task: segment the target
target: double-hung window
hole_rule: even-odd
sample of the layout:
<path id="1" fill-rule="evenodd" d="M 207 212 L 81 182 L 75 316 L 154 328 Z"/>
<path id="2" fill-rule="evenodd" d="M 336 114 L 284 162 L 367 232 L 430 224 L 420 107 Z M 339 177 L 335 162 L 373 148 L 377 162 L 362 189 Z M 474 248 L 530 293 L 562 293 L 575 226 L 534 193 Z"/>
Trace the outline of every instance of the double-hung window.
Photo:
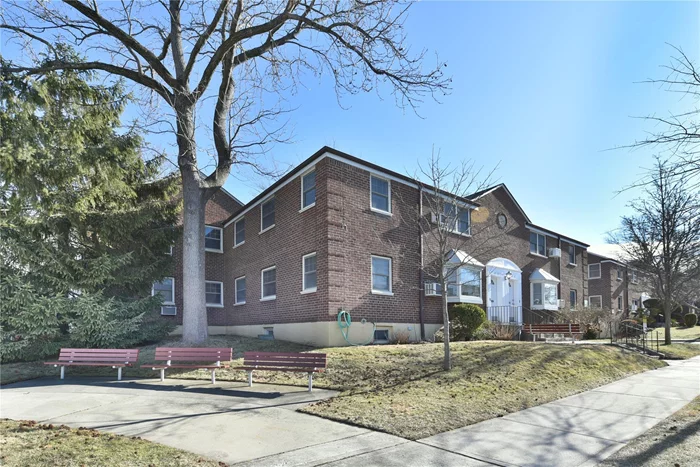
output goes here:
<path id="1" fill-rule="evenodd" d="M 599 263 L 595 263 L 593 264 L 589 264 L 588 267 L 588 273 L 589 279 L 597 279 L 601 278 L 601 264 Z"/>
<path id="2" fill-rule="evenodd" d="M 631 283 L 636 284 L 638 281 L 637 273 L 636 271 L 632 271 L 630 272 L 631 278 Z"/>
<path id="3" fill-rule="evenodd" d="M 261 301 L 267 300 L 271 300 L 276 299 L 276 267 L 272 266 L 261 271 Z"/>
<path id="4" fill-rule="evenodd" d="M 371 210 L 387 214 L 391 214 L 391 205 L 390 184 L 389 180 L 372 175 L 370 175 L 371 203 Z"/>
<path id="5" fill-rule="evenodd" d="M 235 222 L 234 227 L 234 247 L 243 244 L 245 241 L 245 218 L 242 218 Z"/>
<path id="6" fill-rule="evenodd" d="M 175 280 L 171 277 L 166 277 L 161 281 L 153 284 L 152 295 L 160 295 L 162 300 L 161 315 L 175 315 L 176 311 L 174 295 L 175 293 Z"/>
<path id="7" fill-rule="evenodd" d="M 534 232 L 530 232 L 530 253 L 536 254 L 542 256 L 546 256 L 546 238 L 544 235 Z"/>
<path id="8" fill-rule="evenodd" d="M 316 171 L 312 170 L 301 177 L 301 210 L 311 207 L 315 205 L 316 197 Z"/>
<path id="9" fill-rule="evenodd" d="M 211 307 L 223 307 L 224 303 L 223 300 L 223 283 L 218 281 L 206 281 L 205 284 L 206 306 Z"/>
<path id="10" fill-rule="evenodd" d="M 223 252 L 222 241 L 222 229 L 218 227 L 209 226 L 205 226 L 205 250 L 212 252 Z"/>
<path id="11" fill-rule="evenodd" d="M 246 303 L 246 280 L 245 276 L 241 276 L 243 277 L 236 278 L 234 283 L 235 287 L 235 296 L 234 305 L 241 305 Z"/>
<path id="12" fill-rule="evenodd" d="M 372 293 L 381 294 L 392 294 L 392 262 L 391 258 L 378 256 L 371 256 L 371 275 Z"/>
<path id="13" fill-rule="evenodd" d="M 617 306 L 618 310 L 623 310 L 623 297 L 621 294 L 617 299 Z"/>
<path id="14" fill-rule="evenodd" d="M 275 198 L 272 198 L 262 203 L 261 208 L 261 233 L 275 226 Z"/>
<path id="15" fill-rule="evenodd" d="M 569 265 L 576 265 L 576 247 L 573 245 L 569 245 L 568 249 L 569 259 Z"/>
<path id="16" fill-rule="evenodd" d="M 302 293 L 306 293 L 315 292 L 317 289 L 317 257 L 315 252 L 303 256 L 302 261 L 303 283 Z"/>
<path id="17" fill-rule="evenodd" d="M 589 299 L 589 303 L 591 308 L 598 309 L 602 308 L 602 296 L 598 295 L 594 295 L 596 296 L 590 296 Z"/>
<path id="18" fill-rule="evenodd" d="M 454 232 L 469 235 L 470 233 L 470 210 L 467 208 L 460 208 L 455 204 L 447 201 L 443 206 L 443 211 L 440 215 L 440 221 L 442 225 L 446 226 L 446 228 Z"/>
<path id="19" fill-rule="evenodd" d="M 573 289 L 571 289 L 570 292 L 570 309 L 575 309 L 577 305 L 577 291 Z"/>
<path id="20" fill-rule="evenodd" d="M 623 279 L 623 272 L 621 268 L 619 266 L 617 269 L 617 279 L 618 281 L 622 281 Z"/>

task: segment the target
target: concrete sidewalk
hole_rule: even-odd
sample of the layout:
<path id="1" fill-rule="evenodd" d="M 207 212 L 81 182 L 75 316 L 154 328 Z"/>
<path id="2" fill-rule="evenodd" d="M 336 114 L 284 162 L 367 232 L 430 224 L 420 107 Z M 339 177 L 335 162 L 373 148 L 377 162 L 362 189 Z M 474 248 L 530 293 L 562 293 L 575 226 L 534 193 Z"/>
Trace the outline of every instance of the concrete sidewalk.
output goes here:
<path id="1" fill-rule="evenodd" d="M 700 394 L 700 357 L 680 362 L 671 362 L 671 366 L 633 376 L 593 390 L 506 416 L 423 439 L 416 442 L 295 412 L 298 407 L 335 395 L 333 391 L 315 390 L 310 394 L 303 388 L 259 384 L 249 389 L 245 384 L 222 382 L 214 386 L 203 380 L 152 380 L 116 381 L 95 378 L 41 379 L 9 385 L 0 389 L 0 417 L 16 419 L 28 419 L 77 427 L 83 426 L 146 439 L 190 451 L 228 463 L 261 466 L 327 466 L 380 465 L 401 467 L 430 465 L 471 467 L 495 465 L 542 466 L 568 466 L 593 465 L 619 449 L 629 440 L 641 434 Z"/>
<path id="2" fill-rule="evenodd" d="M 682 407 L 700 394 L 700 356 L 689 360 L 669 362 L 670 366 L 629 377 L 593 390 L 509 415 L 420 440 L 422 443 L 499 465 L 536 466 L 570 466 L 595 465 Z"/>

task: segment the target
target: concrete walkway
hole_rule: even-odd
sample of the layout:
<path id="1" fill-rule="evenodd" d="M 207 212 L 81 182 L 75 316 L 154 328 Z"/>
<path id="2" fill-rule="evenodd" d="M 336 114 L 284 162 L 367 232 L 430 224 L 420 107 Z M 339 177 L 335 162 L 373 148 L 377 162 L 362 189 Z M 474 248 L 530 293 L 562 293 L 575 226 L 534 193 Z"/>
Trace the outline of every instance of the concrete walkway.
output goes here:
<path id="1" fill-rule="evenodd" d="M 226 463 L 261 466 L 327 466 L 380 465 L 401 467 L 430 465 L 473 467 L 495 465 L 541 466 L 569 466 L 594 465 L 686 404 L 700 393 L 700 357 L 682 362 L 671 362 L 671 366 L 627 378 L 594 390 L 510 415 L 423 439 L 416 442 L 295 412 L 298 407 L 335 395 L 332 391 L 316 390 L 310 394 L 299 387 L 260 385 L 249 388 L 243 384 L 222 382 L 213 387 L 208 381 L 167 380 L 163 383 L 157 380 L 114 381 L 94 378 L 40 379 L 6 386 L 0 389 L 0 417 L 88 427 L 146 439 L 194 452 Z"/>

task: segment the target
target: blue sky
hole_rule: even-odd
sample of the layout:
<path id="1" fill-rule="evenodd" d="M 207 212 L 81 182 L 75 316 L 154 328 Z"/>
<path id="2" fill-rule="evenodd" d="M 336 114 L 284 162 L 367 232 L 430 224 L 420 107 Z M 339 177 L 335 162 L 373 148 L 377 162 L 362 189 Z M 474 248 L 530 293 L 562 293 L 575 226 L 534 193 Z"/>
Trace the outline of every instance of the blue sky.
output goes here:
<path id="1" fill-rule="evenodd" d="M 397 108 L 388 92 L 382 100 L 374 93 L 342 99 L 345 110 L 338 106 L 330 80 L 308 80 L 305 88 L 289 102 L 299 108 L 289 117 L 294 129 L 294 144 L 276 146 L 270 155 L 279 162 L 296 164 L 326 144 L 402 173 L 413 173 L 419 160 L 430 156 L 433 146 L 440 149 L 445 162 L 471 158 L 489 169 L 500 162 L 497 180 L 506 183 L 534 222 L 591 244 L 605 243 L 605 232 L 615 228 L 633 192 L 615 196 L 615 191 L 634 181 L 651 160 L 651 150 L 605 150 L 640 139 L 649 126 L 634 117 L 683 108 L 687 103 L 653 85 L 635 82 L 665 76 L 659 65 L 667 64 L 673 51 L 666 42 L 682 47 L 693 60 L 700 55 L 700 8 L 698 2 L 536 2 L 423 2 L 412 7 L 406 30 L 411 45 L 437 51 L 448 63 L 454 90 L 438 104 L 428 101 L 420 108 L 421 118 Z M 231 178 L 225 187 L 246 202 L 267 182 L 252 178 L 242 181 Z"/>
<path id="2" fill-rule="evenodd" d="M 643 121 L 632 117 L 681 111 L 691 103 L 654 85 L 637 83 L 646 79 L 666 77 L 661 65 L 667 64 L 674 51 L 667 43 L 682 47 L 690 58 L 700 64 L 700 2 L 567 2 L 475 2 L 427 1 L 413 5 L 405 28 L 409 44 L 415 49 L 426 48 L 448 62 L 448 73 L 453 79 L 452 92 L 438 103 L 427 100 L 420 109 L 421 117 L 396 107 L 388 91 L 345 97 L 339 107 L 330 77 L 305 79 L 305 86 L 287 100 L 294 112 L 288 115 L 294 143 L 276 145 L 269 155 L 270 161 L 293 166 L 326 144 L 401 173 L 413 174 L 420 160 L 430 157 L 433 147 L 440 150 L 444 162 L 472 159 L 488 170 L 500 164 L 495 181 L 506 183 L 534 223 L 594 245 L 604 243 L 606 232 L 616 228 L 628 202 L 637 193 L 630 191 L 616 196 L 616 191 L 635 181 L 652 160 L 651 149 L 608 151 L 616 146 L 627 145 L 644 136 L 644 131 L 654 129 Z M 224 187 L 245 202 L 271 182 L 240 168 Z M 5 56 L 23 57 L 15 45 L 2 40 Z M 200 163 L 207 157 L 200 153 Z"/>

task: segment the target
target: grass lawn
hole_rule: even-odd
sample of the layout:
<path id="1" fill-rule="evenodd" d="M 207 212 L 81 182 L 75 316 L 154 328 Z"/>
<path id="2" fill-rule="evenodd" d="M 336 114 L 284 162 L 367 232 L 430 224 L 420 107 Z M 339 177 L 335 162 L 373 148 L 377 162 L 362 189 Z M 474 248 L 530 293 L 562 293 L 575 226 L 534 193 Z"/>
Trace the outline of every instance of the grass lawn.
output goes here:
<path id="1" fill-rule="evenodd" d="M 690 328 L 682 327 L 671 327 L 671 335 L 672 339 L 686 339 L 690 340 L 695 339 L 700 339 L 700 326 L 695 326 Z M 648 339 L 656 339 L 656 332 L 658 331 L 659 335 L 659 339 L 663 339 L 665 330 L 662 326 L 661 328 L 655 328 L 649 332 Z"/>
<path id="2" fill-rule="evenodd" d="M 644 467 L 689 466 L 698 465 L 700 458 L 700 396 L 685 407 L 667 419 L 661 422 L 646 433 L 631 442 L 615 454 L 599 465 L 605 467 Z"/>
<path id="3" fill-rule="evenodd" d="M 691 358 L 700 355 L 700 345 L 696 344 L 675 344 L 667 345 L 659 344 L 659 352 L 664 353 L 667 359 L 679 360 Z M 654 351 L 657 346 L 653 346 Z"/>
<path id="4" fill-rule="evenodd" d="M 191 453 L 133 437 L 127 437 L 104 433 L 88 429 L 72 429 L 66 426 L 43 425 L 30 421 L 14 421 L 0 419 L 0 465 L 9 467 L 16 466 L 20 467 L 44 465 L 61 466 L 76 466 L 97 465 L 106 467 L 119 466 L 154 466 L 158 465 L 179 466 L 189 466 L 194 465 L 208 467 L 222 466 L 226 465 Z"/>
<path id="5" fill-rule="evenodd" d="M 342 393 L 336 398 L 304 408 L 304 412 L 375 429 L 413 439 L 420 438 L 534 406 L 602 385 L 631 374 L 663 366 L 665 363 L 614 347 L 599 345 L 561 345 L 509 342 L 457 342 L 452 346 L 454 367 L 450 372 L 441 371 L 442 344 L 430 344 L 354 347 L 318 349 L 329 354 L 329 370 L 314 377 L 315 387 L 338 390 Z M 309 351 L 310 347 L 279 341 L 268 341 L 232 336 L 215 337 L 209 339 L 206 346 L 232 346 L 235 352 L 233 366 L 238 365 L 245 350 Z M 36 364 L 19 363 L 2 366 L 0 373 L 5 383 L 25 372 L 31 375 L 48 370 L 58 378 L 58 368 L 37 368 Z M 306 374 L 256 372 L 255 381 L 306 386 Z M 107 375 L 116 376 L 112 369 L 67 368 L 66 377 L 78 374 Z M 240 370 L 217 370 L 217 380 L 245 381 L 246 374 Z M 174 370 L 165 373 L 171 377 L 209 379 L 209 372 Z M 146 369 L 126 368 L 123 377 L 157 377 L 159 373 Z M 152 361 L 155 345 L 142 348 L 140 362 Z M 159 343 L 163 346 L 176 346 L 178 341 Z"/>

